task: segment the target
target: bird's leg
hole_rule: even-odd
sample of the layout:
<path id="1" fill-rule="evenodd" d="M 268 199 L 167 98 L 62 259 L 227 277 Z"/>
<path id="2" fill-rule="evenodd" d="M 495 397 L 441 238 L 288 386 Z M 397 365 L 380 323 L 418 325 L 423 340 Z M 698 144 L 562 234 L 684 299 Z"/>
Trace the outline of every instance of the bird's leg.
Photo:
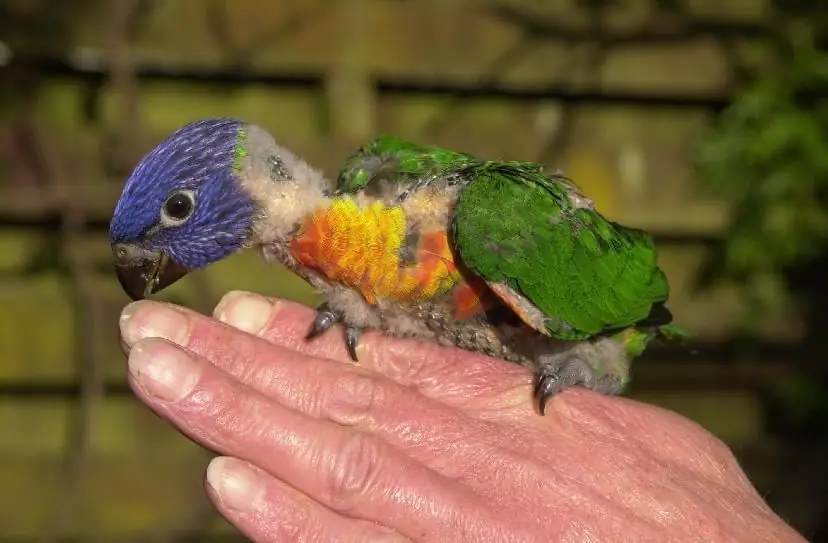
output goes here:
<path id="1" fill-rule="evenodd" d="M 343 317 L 342 313 L 335 310 L 326 302 L 317 307 L 317 314 L 305 339 L 311 340 L 321 335 L 337 324 L 343 322 Z M 360 330 L 352 326 L 346 326 L 344 331 L 346 348 L 350 357 L 354 362 L 358 362 L 358 358 L 356 352 L 360 334 Z"/>
<path id="2" fill-rule="evenodd" d="M 605 375 L 599 379 L 593 388 L 593 390 L 606 395 L 614 395 L 618 394 L 623 390 L 624 386 L 620 377 L 616 375 Z"/>
<path id="3" fill-rule="evenodd" d="M 569 387 L 578 385 L 606 395 L 615 395 L 620 393 L 625 385 L 620 376 L 613 373 L 609 373 L 599 376 L 603 372 L 590 364 L 584 356 L 571 353 L 563 353 L 541 361 L 537 371 L 534 392 L 540 414 L 543 415 L 548 400 Z M 599 368 L 606 365 L 600 363 Z"/>
<path id="4" fill-rule="evenodd" d="M 539 414 L 544 415 L 547 402 L 557 394 L 574 385 L 581 385 L 590 389 L 595 388 L 595 381 L 594 368 L 590 365 L 580 356 L 569 354 L 555 356 L 552 360 L 542 362 L 537 372 L 533 393 L 537 402 Z"/>

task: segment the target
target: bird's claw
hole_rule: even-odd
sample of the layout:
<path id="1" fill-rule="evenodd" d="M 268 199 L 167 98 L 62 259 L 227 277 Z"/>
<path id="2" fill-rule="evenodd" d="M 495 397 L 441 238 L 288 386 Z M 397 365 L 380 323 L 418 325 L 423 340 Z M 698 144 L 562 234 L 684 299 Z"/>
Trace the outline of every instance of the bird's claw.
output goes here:
<path id="1" fill-rule="evenodd" d="M 306 337 L 306 340 L 311 340 L 325 333 L 335 325 L 343 322 L 343 318 L 341 314 L 330 307 L 329 303 L 323 303 L 317 309 L 317 314 Z M 344 332 L 346 349 L 350 358 L 355 362 L 358 362 L 357 351 L 361 330 L 352 326 L 347 326 Z"/>
<path id="2" fill-rule="evenodd" d="M 561 392 L 572 386 L 580 384 L 589 386 L 593 381 L 593 370 L 589 364 L 579 356 L 570 356 L 557 363 L 542 365 L 537 372 L 533 390 L 533 395 L 537 402 L 538 412 L 544 416 L 546 405 L 549 400 Z"/>
<path id="3" fill-rule="evenodd" d="M 346 348 L 350 357 L 354 362 L 358 362 L 358 357 L 356 352 L 360 336 L 360 330 L 354 327 L 346 327 L 345 332 L 345 340 Z"/>
<path id="4" fill-rule="evenodd" d="M 318 312 L 305 339 L 310 340 L 319 336 L 341 321 L 341 316 L 331 309 L 327 303 L 322 303 L 317 309 Z"/>

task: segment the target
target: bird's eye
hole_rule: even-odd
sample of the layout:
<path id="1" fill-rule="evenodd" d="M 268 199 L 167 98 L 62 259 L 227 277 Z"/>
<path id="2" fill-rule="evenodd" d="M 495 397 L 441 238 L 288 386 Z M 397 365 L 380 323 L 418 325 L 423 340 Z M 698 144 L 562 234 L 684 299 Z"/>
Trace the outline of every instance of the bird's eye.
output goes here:
<path id="1" fill-rule="evenodd" d="M 182 223 L 192 215 L 195 206 L 193 193 L 190 191 L 178 191 L 169 196 L 162 206 L 162 221 L 175 225 Z"/>

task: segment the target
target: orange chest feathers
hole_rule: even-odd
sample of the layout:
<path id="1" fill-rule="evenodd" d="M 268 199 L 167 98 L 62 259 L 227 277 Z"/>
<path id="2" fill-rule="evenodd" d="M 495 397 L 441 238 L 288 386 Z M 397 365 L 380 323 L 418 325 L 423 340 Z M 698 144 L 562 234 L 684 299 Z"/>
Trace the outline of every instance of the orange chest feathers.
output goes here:
<path id="1" fill-rule="evenodd" d="M 371 305 L 383 300 L 410 303 L 447 296 L 451 299 L 456 318 L 467 318 L 487 308 L 485 283 L 476 279 L 466 280 L 458 268 L 445 229 L 423 230 L 410 228 L 404 209 L 400 206 L 388 206 L 378 201 L 363 207 L 350 198 L 341 198 L 318 210 L 309 216 L 290 246 L 291 253 L 300 265 L 320 273 L 330 281 L 342 284 L 358 290 Z"/>

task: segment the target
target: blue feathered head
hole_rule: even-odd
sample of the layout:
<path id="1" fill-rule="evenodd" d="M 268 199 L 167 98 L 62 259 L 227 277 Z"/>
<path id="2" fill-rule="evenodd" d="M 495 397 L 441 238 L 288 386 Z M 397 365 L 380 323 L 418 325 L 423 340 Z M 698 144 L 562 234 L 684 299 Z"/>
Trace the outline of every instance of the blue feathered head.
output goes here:
<path id="1" fill-rule="evenodd" d="M 258 207 L 252 196 L 246 192 L 240 181 L 241 163 L 248 156 L 246 124 L 242 121 L 228 118 L 211 118 L 193 122 L 179 129 L 143 158 L 128 179 L 114 211 L 110 226 L 110 239 L 115 257 L 118 276 L 125 291 L 134 299 L 140 299 L 175 282 L 191 270 L 201 268 L 222 259 L 243 247 L 251 235 Z"/>

